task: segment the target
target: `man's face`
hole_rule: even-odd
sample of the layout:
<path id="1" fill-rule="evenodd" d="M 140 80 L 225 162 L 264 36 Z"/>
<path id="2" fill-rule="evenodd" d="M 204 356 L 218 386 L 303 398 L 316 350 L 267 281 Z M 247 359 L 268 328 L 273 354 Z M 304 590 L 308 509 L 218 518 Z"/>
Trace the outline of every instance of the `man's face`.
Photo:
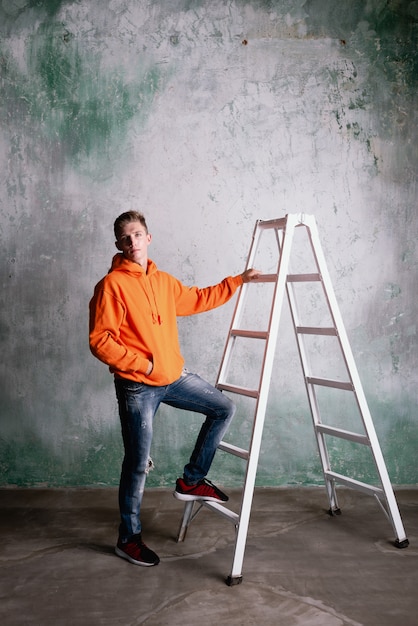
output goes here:
<path id="1" fill-rule="evenodd" d="M 146 269 L 148 257 L 147 249 L 151 241 L 151 236 L 140 222 L 128 222 L 123 228 L 116 245 L 117 249 L 122 252 L 125 258 L 139 264 Z"/>

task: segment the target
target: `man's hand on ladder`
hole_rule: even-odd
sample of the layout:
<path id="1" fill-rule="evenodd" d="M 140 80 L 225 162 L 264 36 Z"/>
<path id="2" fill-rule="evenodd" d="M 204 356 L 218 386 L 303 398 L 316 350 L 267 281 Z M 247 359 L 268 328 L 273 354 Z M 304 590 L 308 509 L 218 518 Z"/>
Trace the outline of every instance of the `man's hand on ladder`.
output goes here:
<path id="1" fill-rule="evenodd" d="M 243 282 L 246 283 L 250 282 L 256 279 L 261 275 L 261 271 L 251 268 L 249 269 L 248 269 L 244 272 L 241 275 Z"/>

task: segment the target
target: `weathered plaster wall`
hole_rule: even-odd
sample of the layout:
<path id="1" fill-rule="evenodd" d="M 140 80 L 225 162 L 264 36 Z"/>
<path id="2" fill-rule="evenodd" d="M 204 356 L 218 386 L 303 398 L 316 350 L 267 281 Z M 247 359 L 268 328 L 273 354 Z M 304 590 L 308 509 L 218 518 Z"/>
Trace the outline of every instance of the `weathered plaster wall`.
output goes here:
<path id="1" fill-rule="evenodd" d="M 398 0 L 304 0 L 158 1 L 117 0 L 85 3 L 56 0 L 3 0 L 0 5 L 0 237 L 1 307 L 0 484 L 117 484 L 122 451 L 112 381 L 104 365 L 92 359 L 87 344 L 87 310 L 94 285 L 108 269 L 113 251 L 112 223 L 117 214 L 131 207 L 145 211 L 154 239 L 149 253 L 158 264 L 187 283 L 205 285 L 243 270 L 255 221 L 301 211 L 315 214 L 338 298 L 393 483 L 418 483 L 417 346 L 417 157 L 418 1 Z M 298 365 L 292 351 L 289 328 L 285 328 L 271 393 L 258 484 L 318 483 L 321 476 Z M 149 485 L 171 485 L 188 457 L 200 420 L 163 407 L 156 421 L 153 456 L 157 466 Z M 187 366 L 215 380 L 232 311 L 233 305 L 179 322 Z M 219 453 L 211 475 L 225 484 L 239 484 L 242 467 Z M 248 419 L 234 423 L 232 435 L 238 438 L 249 432 Z M 340 465 L 363 463 L 363 458 L 340 456 Z M 361 471 L 366 478 L 372 470 L 366 461 Z"/>

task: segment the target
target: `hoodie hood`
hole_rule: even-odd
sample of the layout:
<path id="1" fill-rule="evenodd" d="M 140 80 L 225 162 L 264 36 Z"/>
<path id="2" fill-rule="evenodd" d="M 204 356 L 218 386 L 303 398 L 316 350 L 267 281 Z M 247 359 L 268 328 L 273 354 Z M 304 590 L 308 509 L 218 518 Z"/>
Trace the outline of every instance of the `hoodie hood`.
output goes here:
<path id="1" fill-rule="evenodd" d="M 158 268 L 152 260 L 148 259 L 146 272 L 142 266 L 136 263 L 125 258 L 122 253 L 118 253 L 114 255 L 109 273 L 113 271 L 122 271 L 138 275 L 142 275 L 149 276 L 156 272 Z"/>

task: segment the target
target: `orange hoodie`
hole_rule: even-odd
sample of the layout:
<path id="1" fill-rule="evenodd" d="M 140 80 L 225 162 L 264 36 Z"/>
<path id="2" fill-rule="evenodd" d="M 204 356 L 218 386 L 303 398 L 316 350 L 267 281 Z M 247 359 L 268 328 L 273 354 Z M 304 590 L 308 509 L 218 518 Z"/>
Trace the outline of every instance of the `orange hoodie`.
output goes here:
<path id="1" fill-rule="evenodd" d="M 170 274 L 160 271 L 152 260 L 148 260 L 147 272 L 138 264 L 124 258 L 123 254 L 116 254 L 113 259 L 111 270 L 96 286 L 90 304 L 90 349 L 97 358 L 107 364 L 115 376 L 158 386 L 170 384 L 180 377 L 184 362 L 180 349 L 176 317 L 194 314 L 210 310 L 227 302 L 243 282 L 240 275 L 226 278 L 217 285 L 200 289 L 196 287 L 187 287 Z M 145 375 L 150 361 L 154 362 L 151 375 Z"/>

